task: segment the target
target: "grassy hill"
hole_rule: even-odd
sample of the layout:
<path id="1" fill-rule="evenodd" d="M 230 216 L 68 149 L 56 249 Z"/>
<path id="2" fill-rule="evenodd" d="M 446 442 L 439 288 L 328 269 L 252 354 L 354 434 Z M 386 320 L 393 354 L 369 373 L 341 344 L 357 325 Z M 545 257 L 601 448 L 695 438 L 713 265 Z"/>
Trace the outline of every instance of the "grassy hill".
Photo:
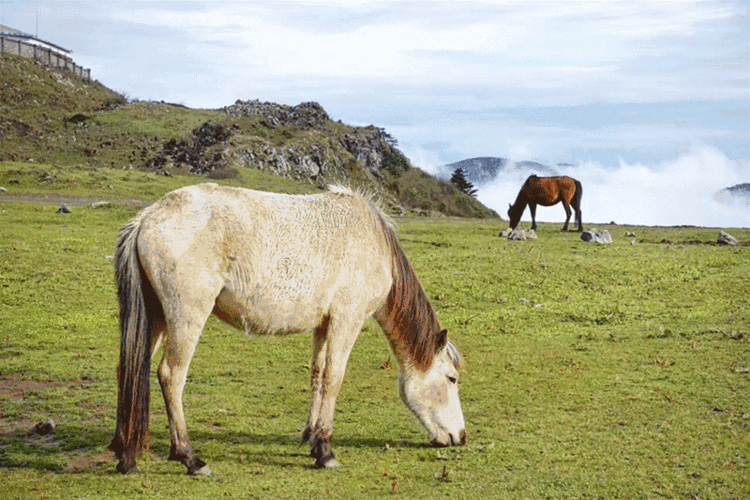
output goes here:
<path id="1" fill-rule="evenodd" d="M 75 171 L 98 171 L 103 176 L 113 176 L 113 170 L 149 172 L 176 178 L 175 184 L 194 183 L 208 178 L 254 188 L 254 180 L 272 175 L 290 181 L 291 190 L 314 191 L 332 183 L 341 183 L 376 193 L 391 212 L 403 215 L 433 213 L 464 217 L 497 217 L 496 213 L 454 187 L 415 168 L 398 149 L 396 140 L 379 127 L 353 127 L 331 119 L 317 103 L 304 103 L 293 107 L 255 101 L 241 102 L 216 110 L 199 110 L 162 102 L 133 102 L 98 82 L 82 79 L 69 72 L 47 67 L 28 59 L 5 55 L 0 61 L 0 163 L 5 163 L 0 182 L 24 185 L 27 192 L 44 191 L 77 183 Z M 55 171 L 57 187 L 45 174 Z"/>

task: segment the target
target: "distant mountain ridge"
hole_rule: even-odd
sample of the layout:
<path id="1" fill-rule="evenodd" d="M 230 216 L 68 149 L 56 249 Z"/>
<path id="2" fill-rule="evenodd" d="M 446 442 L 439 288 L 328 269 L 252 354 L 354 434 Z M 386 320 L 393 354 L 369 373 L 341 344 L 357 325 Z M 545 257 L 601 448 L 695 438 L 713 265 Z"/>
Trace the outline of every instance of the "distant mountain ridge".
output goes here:
<path id="1" fill-rule="evenodd" d="M 722 203 L 733 205 L 736 203 L 743 203 L 750 206 L 750 183 L 743 183 L 730 187 L 726 188 L 716 193 L 715 198 Z"/>
<path id="2" fill-rule="evenodd" d="M 441 174 L 450 176 L 457 168 L 462 168 L 467 179 L 474 184 L 480 185 L 494 179 L 500 171 L 521 170 L 526 170 L 530 174 L 534 173 L 545 176 L 560 175 L 554 168 L 534 161 L 524 161 L 512 162 L 506 158 L 496 157 L 476 157 L 445 165 L 440 168 Z"/>

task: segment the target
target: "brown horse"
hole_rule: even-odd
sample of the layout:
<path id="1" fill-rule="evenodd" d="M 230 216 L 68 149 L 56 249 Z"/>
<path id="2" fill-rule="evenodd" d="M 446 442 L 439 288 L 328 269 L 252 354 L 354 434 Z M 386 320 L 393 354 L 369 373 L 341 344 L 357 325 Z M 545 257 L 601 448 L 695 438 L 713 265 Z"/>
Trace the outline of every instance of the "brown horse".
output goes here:
<path id="1" fill-rule="evenodd" d="M 528 204 L 532 218 L 532 225 L 531 229 L 536 230 L 535 214 L 537 205 L 550 206 L 562 201 L 566 214 L 566 219 L 562 231 L 567 231 L 571 213 L 571 205 L 575 211 L 578 232 L 583 232 L 580 203 L 582 198 L 582 186 L 579 181 L 567 176 L 553 177 L 539 177 L 531 174 L 527 179 L 522 187 L 514 204 L 510 205 L 508 212 L 510 228 L 516 229 L 526 205 Z"/>

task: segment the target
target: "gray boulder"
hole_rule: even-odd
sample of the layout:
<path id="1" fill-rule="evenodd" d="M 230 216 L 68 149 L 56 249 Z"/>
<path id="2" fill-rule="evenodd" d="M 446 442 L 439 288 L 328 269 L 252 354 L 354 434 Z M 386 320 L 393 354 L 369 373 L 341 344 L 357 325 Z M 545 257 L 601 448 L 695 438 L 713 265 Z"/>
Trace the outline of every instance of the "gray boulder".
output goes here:
<path id="1" fill-rule="evenodd" d="M 717 245 L 721 245 L 736 246 L 738 242 L 735 237 L 723 231 L 720 231 L 717 241 Z"/>
<path id="2" fill-rule="evenodd" d="M 611 244 L 613 241 L 610 234 L 607 230 L 595 228 L 582 232 L 581 237 L 582 240 L 588 242 L 593 242 L 603 244 Z"/>

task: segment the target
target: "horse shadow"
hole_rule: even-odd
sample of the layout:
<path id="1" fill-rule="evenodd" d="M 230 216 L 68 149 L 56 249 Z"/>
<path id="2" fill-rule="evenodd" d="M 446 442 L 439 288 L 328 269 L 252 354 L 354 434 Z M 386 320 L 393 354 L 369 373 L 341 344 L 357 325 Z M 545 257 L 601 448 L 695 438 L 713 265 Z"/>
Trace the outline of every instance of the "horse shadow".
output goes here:
<path id="1" fill-rule="evenodd" d="M 268 433 L 240 432 L 230 429 L 211 431 L 195 429 L 191 431 L 191 438 L 199 455 L 210 464 L 213 460 L 213 451 L 207 450 L 201 453 L 201 443 L 221 444 L 224 450 L 221 456 L 221 460 L 240 463 L 268 465 L 282 467 L 297 467 L 305 469 L 315 469 L 314 459 L 311 458 L 307 443 L 302 442 L 301 429 L 291 433 Z M 334 436 L 332 444 L 335 451 L 352 451 L 358 449 L 382 450 L 397 449 L 426 449 L 432 447 L 427 441 L 419 442 L 402 439 L 388 439 L 377 437 L 351 436 Z M 152 450 L 166 457 L 169 453 L 169 437 L 155 445 L 152 439 Z"/>

